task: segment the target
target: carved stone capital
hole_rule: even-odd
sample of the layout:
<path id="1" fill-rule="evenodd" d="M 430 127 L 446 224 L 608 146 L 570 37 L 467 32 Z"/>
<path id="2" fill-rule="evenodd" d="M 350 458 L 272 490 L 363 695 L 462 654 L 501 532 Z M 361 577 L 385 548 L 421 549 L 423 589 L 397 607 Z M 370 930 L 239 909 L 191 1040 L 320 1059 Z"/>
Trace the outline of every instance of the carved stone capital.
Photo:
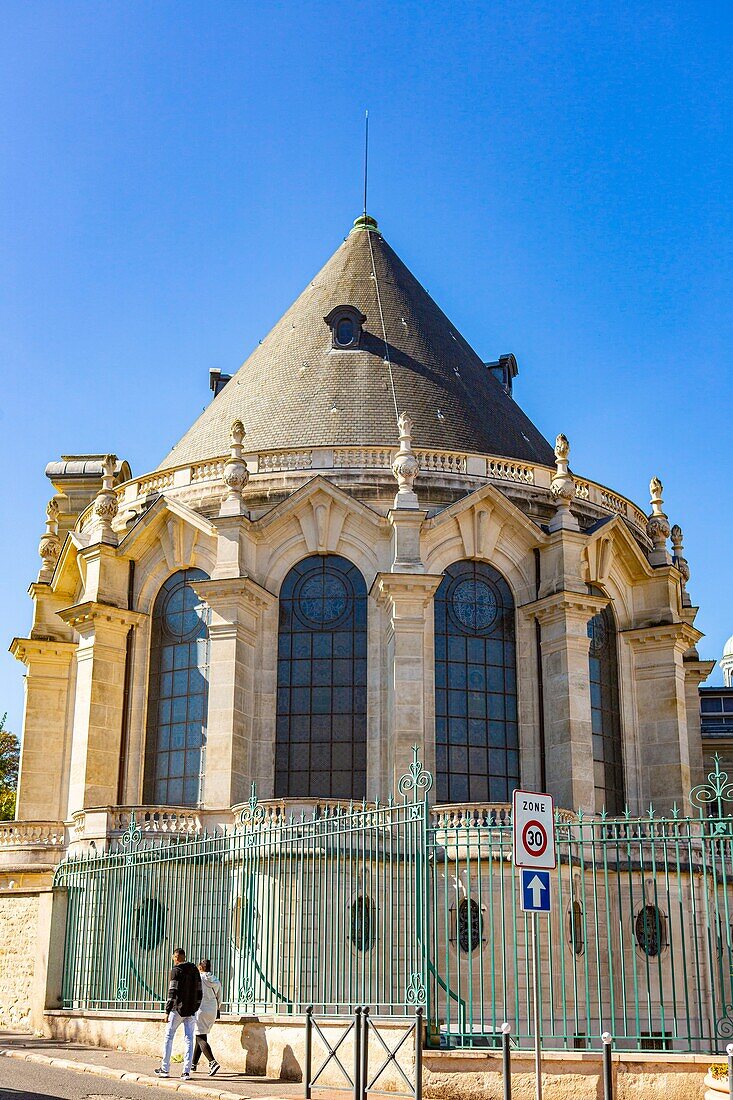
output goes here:
<path id="1" fill-rule="evenodd" d="M 567 591 L 560 591 L 546 596 L 541 599 L 521 606 L 518 610 L 528 618 L 537 618 L 541 625 L 572 622 L 585 627 L 590 620 L 610 603 L 609 597 Z"/>
<path id="2" fill-rule="evenodd" d="M 443 579 L 442 575 L 406 573 L 378 573 L 375 578 L 369 594 L 376 600 L 377 604 L 387 612 L 393 623 L 403 623 L 424 624 L 426 610 L 431 603 L 435 592 Z"/>
<path id="3" fill-rule="evenodd" d="M 76 643 L 51 639 L 39 639 L 15 637 L 10 644 L 9 651 L 14 657 L 29 668 L 33 662 L 61 664 L 65 666 L 71 662 L 77 647 Z"/>
<path id="4" fill-rule="evenodd" d="M 79 603 L 57 612 L 58 616 L 80 634 L 85 635 L 92 633 L 100 626 L 107 626 L 117 630 L 126 632 L 131 627 L 145 620 L 148 616 L 144 613 L 130 610 L 112 605 L 90 600 Z"/>
<path id="5" fill-rule="evenodd" d="M 213 610 L 220 614 L 224 615 L 238 605 L 258 615 L 277 604 L 277 596 L 247 577 L 191 581 L 191 586 L 199 597 Z"/>
<path id="6" fill-rule="evenodd" d="M 682 654 L 693 648 L 704 634 L 688 623 L 682 621 L 672 623 L 633 628 L 619 632 L 621 637 L 627 640 L 634 650 L 668 649 L 672 648 L 678 650 Z"/>

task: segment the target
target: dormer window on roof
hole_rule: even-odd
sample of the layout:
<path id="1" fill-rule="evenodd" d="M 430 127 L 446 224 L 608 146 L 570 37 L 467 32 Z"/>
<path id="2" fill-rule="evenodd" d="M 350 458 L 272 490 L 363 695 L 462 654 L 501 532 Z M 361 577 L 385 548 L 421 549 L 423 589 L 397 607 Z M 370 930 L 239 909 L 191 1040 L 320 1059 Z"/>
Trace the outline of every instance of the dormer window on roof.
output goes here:
<path id="1" fill-rule="evenodd" d="M 324 319 L 325 323 L 329 325 L 331 331 L 333 348 L 343 350 L 351 350 L 359 347 L 362 333 L 362 326 L 367 318 L 357 309 L 348 305 L 334 307 Z"/>

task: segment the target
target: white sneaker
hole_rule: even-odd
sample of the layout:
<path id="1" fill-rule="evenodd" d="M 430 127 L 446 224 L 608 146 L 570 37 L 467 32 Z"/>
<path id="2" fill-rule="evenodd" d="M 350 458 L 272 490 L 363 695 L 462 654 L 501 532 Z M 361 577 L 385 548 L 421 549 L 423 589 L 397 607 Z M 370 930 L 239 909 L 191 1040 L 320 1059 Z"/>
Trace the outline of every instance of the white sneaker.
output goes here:
<path id="1" fill-rule="evenodd" d="M 160 1078 L 169 1078 L 169 1072 L 161 1068 L 156 1068 L 153 1073 Z"/>
<path id="2" fill-rule="evenodd" d="M 181 1077 L 182 1080 L 190 1080 L 191 1076 L 190 1072 L 182 1072 Z"/>

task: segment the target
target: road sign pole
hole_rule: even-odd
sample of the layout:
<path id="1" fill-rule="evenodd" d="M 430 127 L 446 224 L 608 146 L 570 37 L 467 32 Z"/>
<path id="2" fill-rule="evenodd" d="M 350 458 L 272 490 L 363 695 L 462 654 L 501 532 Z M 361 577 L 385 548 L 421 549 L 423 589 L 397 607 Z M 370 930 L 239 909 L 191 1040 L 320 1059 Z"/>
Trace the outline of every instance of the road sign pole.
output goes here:
<path id="1" fill-rule="evenodd" d="M 537 912 L 532 912 L 532 942 L 534 997 L 533 1004 L 533 1017 L 535 1052 L 535 1069 L 536 1079 L 535 1094 L 536 1100 L 542 1100 L 541 1055 L 541 1023 L 540 1000 L 540 956 L 538 922 L 539 917 Z"/>

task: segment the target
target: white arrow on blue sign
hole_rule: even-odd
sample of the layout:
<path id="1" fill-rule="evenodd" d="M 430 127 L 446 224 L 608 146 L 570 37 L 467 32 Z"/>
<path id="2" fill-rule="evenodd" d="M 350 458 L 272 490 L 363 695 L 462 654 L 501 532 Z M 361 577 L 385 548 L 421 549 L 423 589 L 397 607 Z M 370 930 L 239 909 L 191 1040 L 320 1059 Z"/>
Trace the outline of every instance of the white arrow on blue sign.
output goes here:
<path id="1" fill-rule="evenodd" d="M 521 869 L 521 907 L 524 912 L 550 912 L 551 906 L 550 873 L 544 870 Z"/>

